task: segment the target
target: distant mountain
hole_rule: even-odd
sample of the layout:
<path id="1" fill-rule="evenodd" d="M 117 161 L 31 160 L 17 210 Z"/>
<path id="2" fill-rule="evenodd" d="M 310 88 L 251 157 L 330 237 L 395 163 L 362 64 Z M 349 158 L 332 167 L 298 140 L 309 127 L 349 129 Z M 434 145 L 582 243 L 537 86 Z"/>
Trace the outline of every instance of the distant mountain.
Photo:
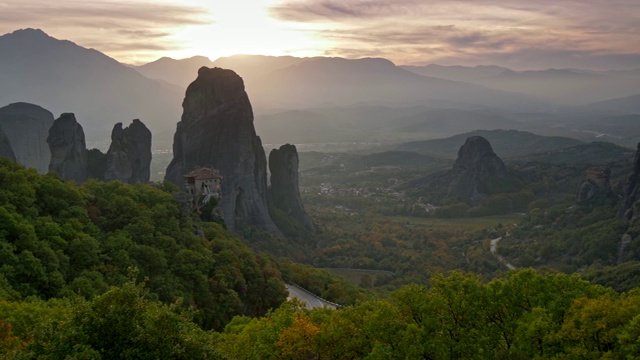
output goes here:
<path id="1" fill-rule="evenodd" d="M 245 79 L 245 83 L 279 69 L 283 68 L 308 60 L 308 58 L 299 58 L 288 56 L 237 55 L 227 57 L 222 57 L 212 62 L 209 58 L 202 56 L 196 56 L 189 58 L 178 60 L 166 57 L 161 58 L 153 62 L 139 66 L 133 66 L 133 68 L 148 78 L 162 80 L 185 89 L 194 80 L 199 68 L 205 66 L 210 68 L 219 67 L 232 70 Z"/>
<path id="2" fill-rule="evenodd" d="M 456 157 L 461 146 L 467 138 L 475 136 L 480 136 L 486 139 L 492 144 L 493 150 L 498 156 L 504 159 L 521 156 L 528 154 L 536 153 L 546 150 L 560 149 L 582 144 L 581 141 L 569 138 L 559 137 L 551 137 L 536 135 L 528 132 L 512 130 L 480 130 L 457 135 L 448 138 L 410 142 L 396 146 L 393 150 L 404 151 L 411 151 L 423 154 L 437 155 L 452 158 Z"/>
<path id="3" fill-rule="evenodd" d="M 425 76 L 453 80 L 458 81 L 469 82 L 475 80 L 499 75 L 505 71 L 510 71 L 510 69 L 503 67 L 492 65 L 477 66 L 473 67 L 459 66 L 445 66 L 434 64 L 430 64 L 425 66 L 401 66 L 403 69 Z"/>
<path id="4" fill-rule="evenodd" d="M 243 78 L 250 94 L 253 89 L 258 84 L 254 83 L 259 79 L 275 71 L 289 67 L 316 58 L 301 58 L 289 56 L 274 56 L 252 55 L 235 55 L 233 56 L 219 58 L 213 62 L 213 65 L 218 67 L 232 69 Z"/>
<path id="5" fill-rule="evenodd" d="M 257 113 L 281 112 L 286 110 L 325 107 L 340 107 L 358 105 L 407 106 L 420 105 L 435 105 L 439 107 L 462 108 L 473 106 L 477 108 L 490 107 L 524 110 L 537 110 L 549 108 L 546 103 L 523 96 L 489 89 L 483 86 L 421 76 L 398 67 L 386 59 L 370 58 L 351 60 L 340 58 L 317 57 L 313 58 L 278 57 L 245 55 L 239 55 L 215 60 L 211 65 L 232 69 L 243 78 L 253 106 Z M 156 62 L 135 68 L 144 75 L 183 85 L 187 82 L 189 72 L 195 71 L 197 66 L 206 61 L 201 58 L 181 60 L 162 59 Z"/>
<path id="6" fill-rule="evenodd" d="M 256 129 L 265 144 L 283 144 L 287 142 L 298 143 L 324 143 L 350 141 L 363 141 L 380 137 L 382 132 L 399 124 L 397 119 L 411 116 L 425 112 L 430 108 L 421 106 L 396 108 L 381 106 L 364 106 L 332 107 L 316 108 L 301 110 L 294 110 L 258 116 L 255 122 Z"/>
<path id="7" fill-rule="evenodd" d="M 145 122 L 153 132 L 174 128 L 180 117 L 180 106 L 184 89 L 144 77 L 134 70 L 95 50 L 81 47 L 69 41 L 58 40 L 39 30 L 27 29 L 0 36 L 0 106 L 16 102 L 27 102 L 37 104 L 51 110 L 55 116 L 67 111 L 75 113 L 79 122 L 84 126 L 88 139 L 94 141 L 109 138 L 110 131 L 115 123 L 139 118 Z"/>
<path id="8" fill-rule="evenodd" d="M 417 74 L 451 80 L 464 81 L 485 86 L 494 89 L 529 95 L 567 105 L 582 105 L 615 97 L 629 96 L 640 92 L 640 76 L 638 70 L 618 71 L 592 71 L 577 69 L 556 69 L 525 71 L 514 71 L 509 69 L 494 66 L 474 67 L 429 65 L 421 67 L 402 67 Z"/>
<path id="9" fill-rule="evenodd" d="M 255 123 L 256 131 L 260 136 L 264 144 L 305 143 L 335 142 L 348 141 L 352 141 L 364 138 L 367 136 L 364 132 L 356 129 L 350 129 L 340 124 L 339 120 L 330 118 L 311 110 L 293 110 L 277 114 L 261 116 Z"/>
<path id="10" fill-rule="evenodd" d="M 257 132 L 266 144 L 280 144 L 288 142 L 301 143 L 324 143 L 354 141 L 369 141 L 377 139 L 381 142 L 398 142 L 416 139 L 439 138 L 481 129 L 489 130 L 496 129 L 528 129 L 530 125 L 513 120 L 497 112 L 486 110 L 437 109 L 425 106 L 399 107 L 371 106 L 351 106 L 349 107 L 331 107 L 289 111 L 267 115 L 258 116 L 255 123 Z"/>
<path id="11" fill-rule="evenodd" d="M 134 66 L 133 68 L 146 77 L 152 79 L 162 80 L 178 87 L 184 89 L 195 79 L 198 69 L 203 66 L 214 67 L 210 59 L 203 56 L 195 56 L 190 58 L 178 60 L 167 57 L 163 57 L 153 62 L 140 66 Z"/>
<path id="12" fill-rule="evenodd" d="M 640 93 L 633 95 L 624 97 L 609 99 L 604 101 L 596 102 L 590 104 L 586 107 L 591 110 L 600 111 L 613 112 L 619 114 L 640 114 Z"/>
<path id="13" fill-rule="evenodd" d="M 449 135 L 462 133 L 480 129 L 484 130 L 505 129 L 515 129 L 522 128 L 524 125 L 500 115 L 487 111 L 476 111 L 449 109 L 442 110 L 432 110 L 399 119 L 398 118 L 397 123 L 406 124 L 395 127 L 395 131 L 406 133 L 430 132 L 433 134 L 445 134 Z"/>
<path id="14" fill-rule="evenodd" d="M 253 100 L 258 108 L 305 108 L 322 106 L 375 105 L 394 106 L 435 105 L 442 107 L 445 103 L 451 108 L 458 108 L 471 105 L 511 109 L 517 109 L 521 111 L 547 109 L 546 104 L 526 97 L 505 92 L 493 90 L 477 85 L 421 76 L 402 69 L 385 59 L 371 58 L 352 60 L 340 58 L 314 58 L 270 73 L 255 80 L 247 79 L 248 88 L 253 90 Z"/>

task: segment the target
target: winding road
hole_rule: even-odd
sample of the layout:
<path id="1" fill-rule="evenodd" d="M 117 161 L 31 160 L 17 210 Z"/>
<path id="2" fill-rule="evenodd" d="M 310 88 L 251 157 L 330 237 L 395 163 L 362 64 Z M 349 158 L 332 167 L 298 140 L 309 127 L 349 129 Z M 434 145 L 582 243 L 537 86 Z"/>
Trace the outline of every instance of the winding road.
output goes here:
<path id="1" fill-rule="evenodd" d="M 290 298 L 296 298 L 302 301 L 306 304 L 306 309 L 311 309 L 327 307 L 327 308 L 336 309 L 336 305 L 321 299 L 300 287 L 290 284 L 286 284 L 286 288 L 288 292 Z"/>
<path id="2" fill-rule="evenodd" d="M 497 253 L 497 246 L 499 241 L 502 240 L 502 236 L 498 238 L 494 239 L 491 240 L 490 245 L 490 251 L 494 256 L 500 262 L 504 265 L 510 270 L 514 270 L 517 268 L 505 260 L 502 256 Z"/>

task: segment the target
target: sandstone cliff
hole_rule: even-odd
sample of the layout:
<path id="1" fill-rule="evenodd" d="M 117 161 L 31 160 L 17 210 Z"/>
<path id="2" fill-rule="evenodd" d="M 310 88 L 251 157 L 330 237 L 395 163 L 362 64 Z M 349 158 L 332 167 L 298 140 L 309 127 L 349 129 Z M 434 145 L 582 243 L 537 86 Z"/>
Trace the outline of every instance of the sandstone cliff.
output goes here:
<path id="1" fill-rule="evenodd" d="M 0 157 L 8 158 L 9 159 L 14 162 L 16 162 L 16 158 L 11 145 L 10 141 L 6 135 L 2 130 L 0 127 Z"/>
<path id="2" fill-rule="evenodd" d="M 450 175 L 450 180 L 447 192 L 449 198 L 457 198 L 465 200 L 471 200 L 471 203 L 477 203 L 490 194 L 498 191 L 501 183 L 506 179 L 508 175 L 507 170 L 502 160 L 494 153 L 490 143 L 484 138 L 480 136 L 474 136 L 467 139 L 462 147 L 458 150 L 458 157 L 454 165 Z"/>
<path id="3" fill-rule="evenodd" d="M 622 219 L 630 220 L 638 218 L 640 214 L 640 143 L 637 144 L 637 151 L 634 160 L 632 173 L 630 175 L 625 186 L 622 204 L 617 213 L 618 217 Z"/>
<path id="4" fill-rule="evenodd" d="M 49 134 L 46 140 L 49 145 L 51 156 L 51 160 L 49 166 L 49 170 L 58 172 L 63 179 L 75 181 L 77 183 L 83 183 L 87 178 L 87 152 L 84 133 L 81 125 L 77 123 L 75 115 L 71 113 L 63 113 L 60 117 L 54 121 L 53 125 L 49 130 Z"/>
<path id="5" fill-rule="evenodd" d="M 183 113 L 174 137 L 173 151 L 174 157 L 167 169 L 165 179 L 183 187 L 183 176 L 198 166 L 212 167 L 219 170 L 224 179 L 222 190 L 222 205 L 226 224 L 229 229 L 235 230 L 240 221 L 267 231 L 278 231 L 269 215 L 267 203 L 266 158 L 260 139 L 256 134 L 253 122 L 253 112 L 241 78 L 231 70 L 202 67 L 198 72 L 198 78 L 188 86 L 183 103 Z"/>
<path id="6" fill-rule="evenodd" d="M 51 112 L 39 106 L 26 103 L 13 103 L 0 109 L 0 126 L 11 142 L 11 146 L 15 155 L 16 161 L 26 167 L 34 167 L 38 172 L 43 174 L 47 172 L 50 160 L 50 152 L 46 141 L 49 128 L 53 125 L 54 118 Z"/>
<path id="7" fill-rule="evenodd" d="M 304 209 L 300 196 L 299 189 L 298 173 L 299 159 L 295 145 L 286 144 L 277 149 L 273 149 L 269 155 L 270 182 L 271 186 L 269 194 L 273 206 L 281 210 L 301 223 L 308 231 L 316 231 L 312 221 Z"/>
<path id="8" fill-rule="evenodd" d="M 135 119 L 130 126 L 123 129 L 122 123 L 118 123 L 114 126 L 111 137 L 112 142 L 106 156 L 106 169 L 104 176 L 104 181 L 118 180 L 124 183 L 134 184 L 138 182 L 149 183 L 150 175 L 151 151 L 151 133 L 145 125 L 139 120 Z"/>

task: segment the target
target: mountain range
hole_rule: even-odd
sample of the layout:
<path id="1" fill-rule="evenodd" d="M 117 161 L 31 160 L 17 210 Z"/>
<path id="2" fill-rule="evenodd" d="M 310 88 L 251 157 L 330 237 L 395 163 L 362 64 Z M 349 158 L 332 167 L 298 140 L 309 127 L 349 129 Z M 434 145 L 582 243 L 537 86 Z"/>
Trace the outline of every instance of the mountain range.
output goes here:
<path id="1" fill-rule="evenodd" d="M 599 72 L 571 69 L 521 72 L 495 66 L 467 67 L 445 67 L 434 65 L 422 67 L 403 67 L 381 58 L 348 59 L 323 57 L 306 58 L 240 55 L 211 60 L 201 56 L 179 60 L 165 58 L 140 66 L 125 65 L 93 49 L 86 49 L 69 41 L 56 39 L 39 30 L 27 29 L 0 36 L 0 105 L 18 102 L 34 103 L 50 111 L 56 116 L 63 112 L 73 112 L 86 130 L 88 142 L 98 143 L 107 136 L 115 123 L 138 118 L 145 122 L 154 135 L 154 149 L 168 149 L 181 112 L 181 105 L 186 87 L 195 77 L 200 66 L 231 68 L 243 78 L 256 118 L 256 128 L 265 143 L 355 141 L 401 141 L 442 137 L 478 129 L 510 128 L 553 133 L 556 129 L 564 135 L 591 136 L 584 124 L 599 123 L 600 119 L 639 113 L 636 99 L 640 94 L 640 70 Z"/>
<path id="2" fill-rule="evenodd" d="M 493 89 L 524 94 L 555 103 L 569 105 L 583 105 L 608 99 L 625 97 L 640 94 L 640 69 L 616 71 L 595 71 L 579 69 L 559 69 L 516 71 L 507 68 L 495 66 L 478 66 L 474 67 L 452 66 L 444 66 L 431 64 L 426 66 L 406 66 L 402 68 L 420 75 L 477 84 Z"/>
<path id="3" fill-rule="evenodd" d="M 149 124 L 154 132 L 173 129 L 180 115 L 180 100 L 182 89 L 173 85 L 144 77 L 136 71 L 103 54 L 96 50 L 83 48 L 69 41 L 58 40 L 49 36 L 41 30 L 27 29 L 0 36 L 0 101 L 0 106 L 18 102 L 38 104 L 57 116 L 64 112 L 73 112 L 87 131 L 88 140 L 97 141 L 108 138 L 113 125 L 118 122 L 128 122 L 135 118 L 139 118 Z"/>

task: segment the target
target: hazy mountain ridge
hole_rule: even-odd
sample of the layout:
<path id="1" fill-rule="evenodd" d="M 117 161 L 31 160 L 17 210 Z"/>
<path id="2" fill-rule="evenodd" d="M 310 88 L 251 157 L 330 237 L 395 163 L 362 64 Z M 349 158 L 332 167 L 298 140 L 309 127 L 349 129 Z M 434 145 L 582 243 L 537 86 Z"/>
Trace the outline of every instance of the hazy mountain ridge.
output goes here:
<path id="1" fill-rule="evenodd" d="M 27 102 L 37 104 L 52 111 L 56 115 L 65 112 L 73 112 L 87 130 L 88 138 L 96 140 L 107 138 L 114 123 L 139 118 L 146 122 L 155 131 L 161 131 L 175 126 L 179 116 L 181 90 L 174 86 L 144 77 L 134 70 L 95 50 L 83 48 L 69 41 L 58 40 L 49 36 L 40 30 L 27 29 L 0 36 L 0 80 L 3 85 L 0 89 L 0 104 L 7 104 L 17 102 Z"/>
<path id="2" fill-rule="evenodd" d="M 493 90 L 477 85 L 421 76 L 402 69 L 385 59 L 371 58 L 352 60 L 337 58 L 313 58 L 266 74 L 254 80 L 250 78 L 245 79 L 249 93 L 258 109 L 270 109 L 287 108 L 299 109 L 329 105 L 338 106 L 348 106 L 356 104 L 369 105 L 401 106 L 428 105 L 433 102 L 445 102 L 452 107 L 461 107 L 472 105 L 513 109 L 535 109 L 548 108 L 548 105 L 533 99 L 510 93 Z"/>
<path id="3" fill-rule="evenodd" d="M 21 101 L 34 103 L 49 109 L 55 114 L 72 111 L 86 128 L 88 141 L 107 138 L 113 123 L 139 118 L 146 123 L 154 134 L 154 148 L 168 148 L 175 125 L 180 120 L 180 107 L 186 85 L 196 77 L 197 69 L 202 66 L 218 66 L 235 70 L 242 76 L 256 116 L 257 135 L 264 136 L 266 143 L 351 141 L 392 142 L 447 136 L 478 129 L 513 128 L 552 134 L 556 131 L 579 138 L 595 138 L 594 130 L 572 125 L 598 121 L 602 118 L 638 112 L 635 97 L 562 110 L 536 98 L 492 89 L 477 83 L 456 81 L 420 75 L 380 58 L 349 59 L 320 57 L 308 58 L 238 55 L 212 61 L 204 56 L 180 60 L 166 58 L 138 67 L 128 67 L 97 51 L 83 48 L 69 41 L 56 40 L 39 30 L 27 29 L 0 36 L 0 78 L 4 85 L 0 92 L 0 104 Z M 433 65 L 424 67 L 451 74 L 458 73 L 457 80 L 474 76 L 479 78 L 524 77 L 535 79 L 540 72 L 555 82 L 565 74 L 578 78 L 615 79 L 636 85 L 640 76 L 633 71 L 596 72 L 576 69 L 523 72 L 516 72 L 496 66 L 462 67 L 445 67 Z M 581 90 L 596 93 L 608 91 L 605 83 L 603 88 L 580 85 Z M 543 87 L 551 96 L 555 87 L 545 83 Z M 528 119 L 528 114 L 538 114 L 541 121 Z M 626 145 L 635 139 L 619 140 Z M 606 99 L 616 94 L 611 91 Z"/>
<path id="4" fill-rule="evenodd" d="M 144 75 L 178 84 L 187 84 L 187 74 L 201 66 L 217 66 L 233 70 L 242 76 L 256 112 L 275 111 L 286 109 L 300 109 L 329 105 L 345 106 L 361 103 L 400 106 L 423 104 L 433 101 L 445 101 L 458 107 L 470 104 L 511 108 L 543 108 L 548 106 L 541 101 L 506 92 L 493 90 L 478 85 L 422 76 L 400 68 L 388 60 L 379 58 L 350 59 L 321 57 L 309 58 L 282 57 L 247 55 L 239 55 L 208 62 L 206 58 L 199 57 L 180 60 L 164 59 L 135 68 Z"/>
<path id="5" fill-rule="evenodd" d="M 570 105 L 585 105 L 592 102 L 602 101 L 610 98 L 627 96 L 640 93 L 640 76 L 636 70 L 598 71 L 579 69 L 556 69 L 515 71 L 510 69 L 493 66 L 479 66 L 473 67 L 432 65 L 423 66 L 407 66 L 402 68 L 421 75 L 466 82 L 482 85 L 489 88 L 525 94 L 561 104 Z"/>
<path id="6" fill-rule="evenodd" d="M 594 102 L 587 105 L 587 109 L 607 112 L 613 112 L 617 114 L 628 114 L 632 113 L 639 114 L 640 112 L 640 89 L 637 94 L 632 95 L 623 97 L 614 98 L 610 98 L 604 101 Z"/>
<path id="7" fill-rule="evenodd" d="M 398 141 L 422 138 L 437 138 L 475 130 L 504 128 L 534 131 L 544 135 L 560 134 L 585 140 L 597 140 L 595 130 L 584 128 L 581 123 L 598 122 L 601 118 L 621 114 L 634 113 L 634 98 L 622 100 L 627 106 L 620 106 L 616 103 L 554 108 L 537 99 L 543 96 L 555 103 L 566 101 L 562 96 L 576 97 L 565 102 L 569 104 L 604 100 L 619 92 L 615 88 L 620 84 L 640 91 L 640 83 L 634 71 L 594 71 L 579 69 L 551 69 L 543 71 L 517 71 L 493 65 L 473 67 L 428 65 L 424 67 L 398 67 L 386 59 L 369 58 L 354 60 L 321 57 L 309 58 L 238 55 L 209 62 L 201 57 L 180 60 L 162 60 L 173 67 L 165 79 L 170 81 L 171 71 L 183 72 L 183 82 L 188 82 L 190 72 L 203 63 L 234 69 L 242 76 L 256 114 L 256 127 L 266 143 L 283 143 L 289 141 L 308 143 L 340 141 Z M 517 84 L 506 90 L 528 93 L 530 97 L 502 91 L 493 92 L 489 81 L 508 81 Z M 529 119 L 526 113 L 537 114 L 541 121 Z M 635 139 L 620 140 L 622 144 L 632 143 Z M 137 68 L 142 71 L 153 63 Z M 162 72 L 155 76 L 162 77 Z"/>

